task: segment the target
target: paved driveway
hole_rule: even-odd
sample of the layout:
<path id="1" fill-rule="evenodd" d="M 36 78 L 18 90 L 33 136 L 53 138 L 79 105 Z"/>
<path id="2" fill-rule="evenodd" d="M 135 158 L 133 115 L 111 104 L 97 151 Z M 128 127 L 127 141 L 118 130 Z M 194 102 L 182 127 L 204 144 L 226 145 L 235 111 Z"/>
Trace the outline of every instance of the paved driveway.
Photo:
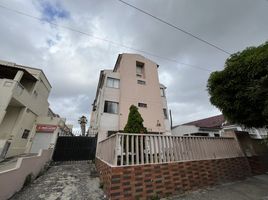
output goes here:
<path id="1" fill-rule="evenodd" d="M 29 185 L 15 195 L 10 199 L 15 200 L 58 200 L 62 199 L 67 200 L 81 200 L 85 199 L 90 200 L 99 200 L 104 199 L 104 195 L 103 191 L 99 187 L 99 178 L 91 176 L 91 171 L 95 170 L 94 164 L 90 164 L 85 161 L 81 162 L 75 162 L 53 166 L 42 176 L 41 176 Z"/>
<path id="2" fill-rule="evenodd" d="M 264 174 L 259 176 L 251 177 L 245 180 L 217 186 L 209 189 L 201 190 L 187 194 L 175 197 L 169 198 L 167 199 L 170 200 L 268 200 L 268 174 Z"/>

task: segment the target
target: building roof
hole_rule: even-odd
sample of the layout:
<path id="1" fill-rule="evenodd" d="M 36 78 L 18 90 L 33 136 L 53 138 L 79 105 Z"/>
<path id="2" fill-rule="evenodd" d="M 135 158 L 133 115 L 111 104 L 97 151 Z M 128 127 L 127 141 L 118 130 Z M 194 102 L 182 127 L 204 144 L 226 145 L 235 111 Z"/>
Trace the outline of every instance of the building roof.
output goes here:
<path id="1" fill-rule="evenodd" d="M 194 121 L 183 124 L 181 125 L 194 125 L 198 127 L 207 128 L 221 128 L 222 125 L 225 121 L 224 117 L 221 113 L 221 115 L 219 115 L 207 118 Z"/>
<path id="2" fill-rule="evenodd" d="M 37 70 L 41 72 L 44 76 L 44 78 L 45 78 L 47 82 L 51 89 L 52 87 L 48 79 L 42 69 L 32 67 L 21 65 L 14 63 L 2 60 L 0 60 L 0 65 L 3 66 L 8 67 L 12 67 L 18 70 L 21 70 L 25 72 L 23 73 L 27 73 L 27 78 L 28 77 L 29 77 L 28 73 L 29 74 L 33 77 L 34 77 L 35 80 L 38 80 L 26 69 L 29 68 L 27 69 Z"/>
<path id="3" fill-rule="evenodd" d="M 118 67 L 120 64 L 121 60 L 124 55 L 133 56 L 142 57 L 142 58 L 147 60 L 153 63 L 157 66 L 158 69 L 159 67 L 159 65 L 153 61 L 147 58 L 140 54 L 128 53 L 121 53 L 123 54 L 119 54 L 116 61 L 113 71 L 114 72 L 116 72 L 118 68 Z"/>
<path id="4" fill-rule="evenodd" d="M 15 76 L 17 72 L 18 71 L 20 70 L 24 72 L 24 78 L 28 80 L 35 81 L 37 81 L 37 79 L 31 74 L 26 70 L 25 69 L 12 66 L 12 67 L 4 65 L 3 66 L 0 62 L 0 78 L 3 77 L 7 77 L 11 75 L 11 76 Z"/>

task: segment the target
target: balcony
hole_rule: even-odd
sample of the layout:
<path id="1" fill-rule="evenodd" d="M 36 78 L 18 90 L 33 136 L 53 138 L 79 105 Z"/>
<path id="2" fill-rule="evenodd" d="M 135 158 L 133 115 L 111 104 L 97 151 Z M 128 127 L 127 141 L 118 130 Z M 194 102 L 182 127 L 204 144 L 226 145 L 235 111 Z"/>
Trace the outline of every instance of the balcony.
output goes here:
<path id="1" fill-rule="evenodd" d="M 0 105 L 5 107 L 12 103 L 13 102 L 17 102 L 18 105 L 23 106 L 29 104 L 30 101 L 31 103 L 31 95 L 25 87 L 20 83 L 14 80 L 10 79 L 0 79 L 0 93 L 3 94 L 5 94 L 0 96 Z"/>

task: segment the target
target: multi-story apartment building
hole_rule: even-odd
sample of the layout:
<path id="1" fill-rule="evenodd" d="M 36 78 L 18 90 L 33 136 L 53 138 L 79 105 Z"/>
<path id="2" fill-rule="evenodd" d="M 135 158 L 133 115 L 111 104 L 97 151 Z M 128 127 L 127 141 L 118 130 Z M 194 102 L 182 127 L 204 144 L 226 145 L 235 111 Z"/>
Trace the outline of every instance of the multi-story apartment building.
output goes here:
<path id="1" fill-rule="evenodd" d="M 168 115 L 168 110 L 166 97 L 165 86 L 159 83 L 158 72 L 158 65 L 152 61 L 138 54 L 128 54 L 124 53 L 119 55 L 113 70 L 101 70 L 95 100 L 94 99 L 90 123 L 90 133 L 98 133 L 98 141 L 102 140 L 114 132 L 123 131 L 128 119 L 129 109 L 131 105 L 137 106 L 141 115 L 144 120 L 144 125 L 149 133 L 170 133 L 170 125 Z"/>
<path id="2" fill-rule="evenodd" d="M 50 123 L 55 124 L 55 118 L 49 116 L 49 107 L 48 98 L 51 88 L 50 84 L 42 70 L 24 66 L 13 63 L 2 61 L 0 61 L 0 159 L 29 152 L 36 132 L 37 123 L 49 125 Z"/>

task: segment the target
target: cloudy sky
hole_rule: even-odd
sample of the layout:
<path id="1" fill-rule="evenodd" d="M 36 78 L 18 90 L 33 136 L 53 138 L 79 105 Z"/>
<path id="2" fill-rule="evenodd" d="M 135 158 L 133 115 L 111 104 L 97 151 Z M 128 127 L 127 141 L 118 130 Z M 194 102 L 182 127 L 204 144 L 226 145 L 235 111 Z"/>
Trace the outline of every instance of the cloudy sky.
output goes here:
<path id="1" fill-rule="evenodd" d="M 68 122 L 77 126 L 77 120 L 82 114 L 89 117 L 96 89 L 100 69 L 112 69 L 119 53 L 140 53 L 153 60 L 160 65 L 159 72 L 160 81 L 168 87 L 167 94 L 169 107 L 172 111 L 174 124 L 178 124 L 219 114 L 219 110 L 210 104 L 206 86 L 210 71 L 221 70 L 228 55 L 154 19 L 116 0 L 79 0 L 75 1 L 59 0 L 34 0 L 30 1 L 10 0 L 0 2 L 0 59 L 34 67 L 42 68 L 52 85 L 52 90 L 49 100 L 51 108 L 57 113 L 66 118 Z M 126 1 L 195 35 L 210 42 L 227 51 L 233 53 L 242 50 L 248 46 L 258 45 L 268 40 L 268 0 L 262 0 L 158 0 L 126 0 Z M 64 27 L 80 31 L 84 34 L 69 30 Z M 135 50 L 141 50 L 149 53 L 143 53 Z M 31 16 L 20 15 L 20 12 Z"/>

